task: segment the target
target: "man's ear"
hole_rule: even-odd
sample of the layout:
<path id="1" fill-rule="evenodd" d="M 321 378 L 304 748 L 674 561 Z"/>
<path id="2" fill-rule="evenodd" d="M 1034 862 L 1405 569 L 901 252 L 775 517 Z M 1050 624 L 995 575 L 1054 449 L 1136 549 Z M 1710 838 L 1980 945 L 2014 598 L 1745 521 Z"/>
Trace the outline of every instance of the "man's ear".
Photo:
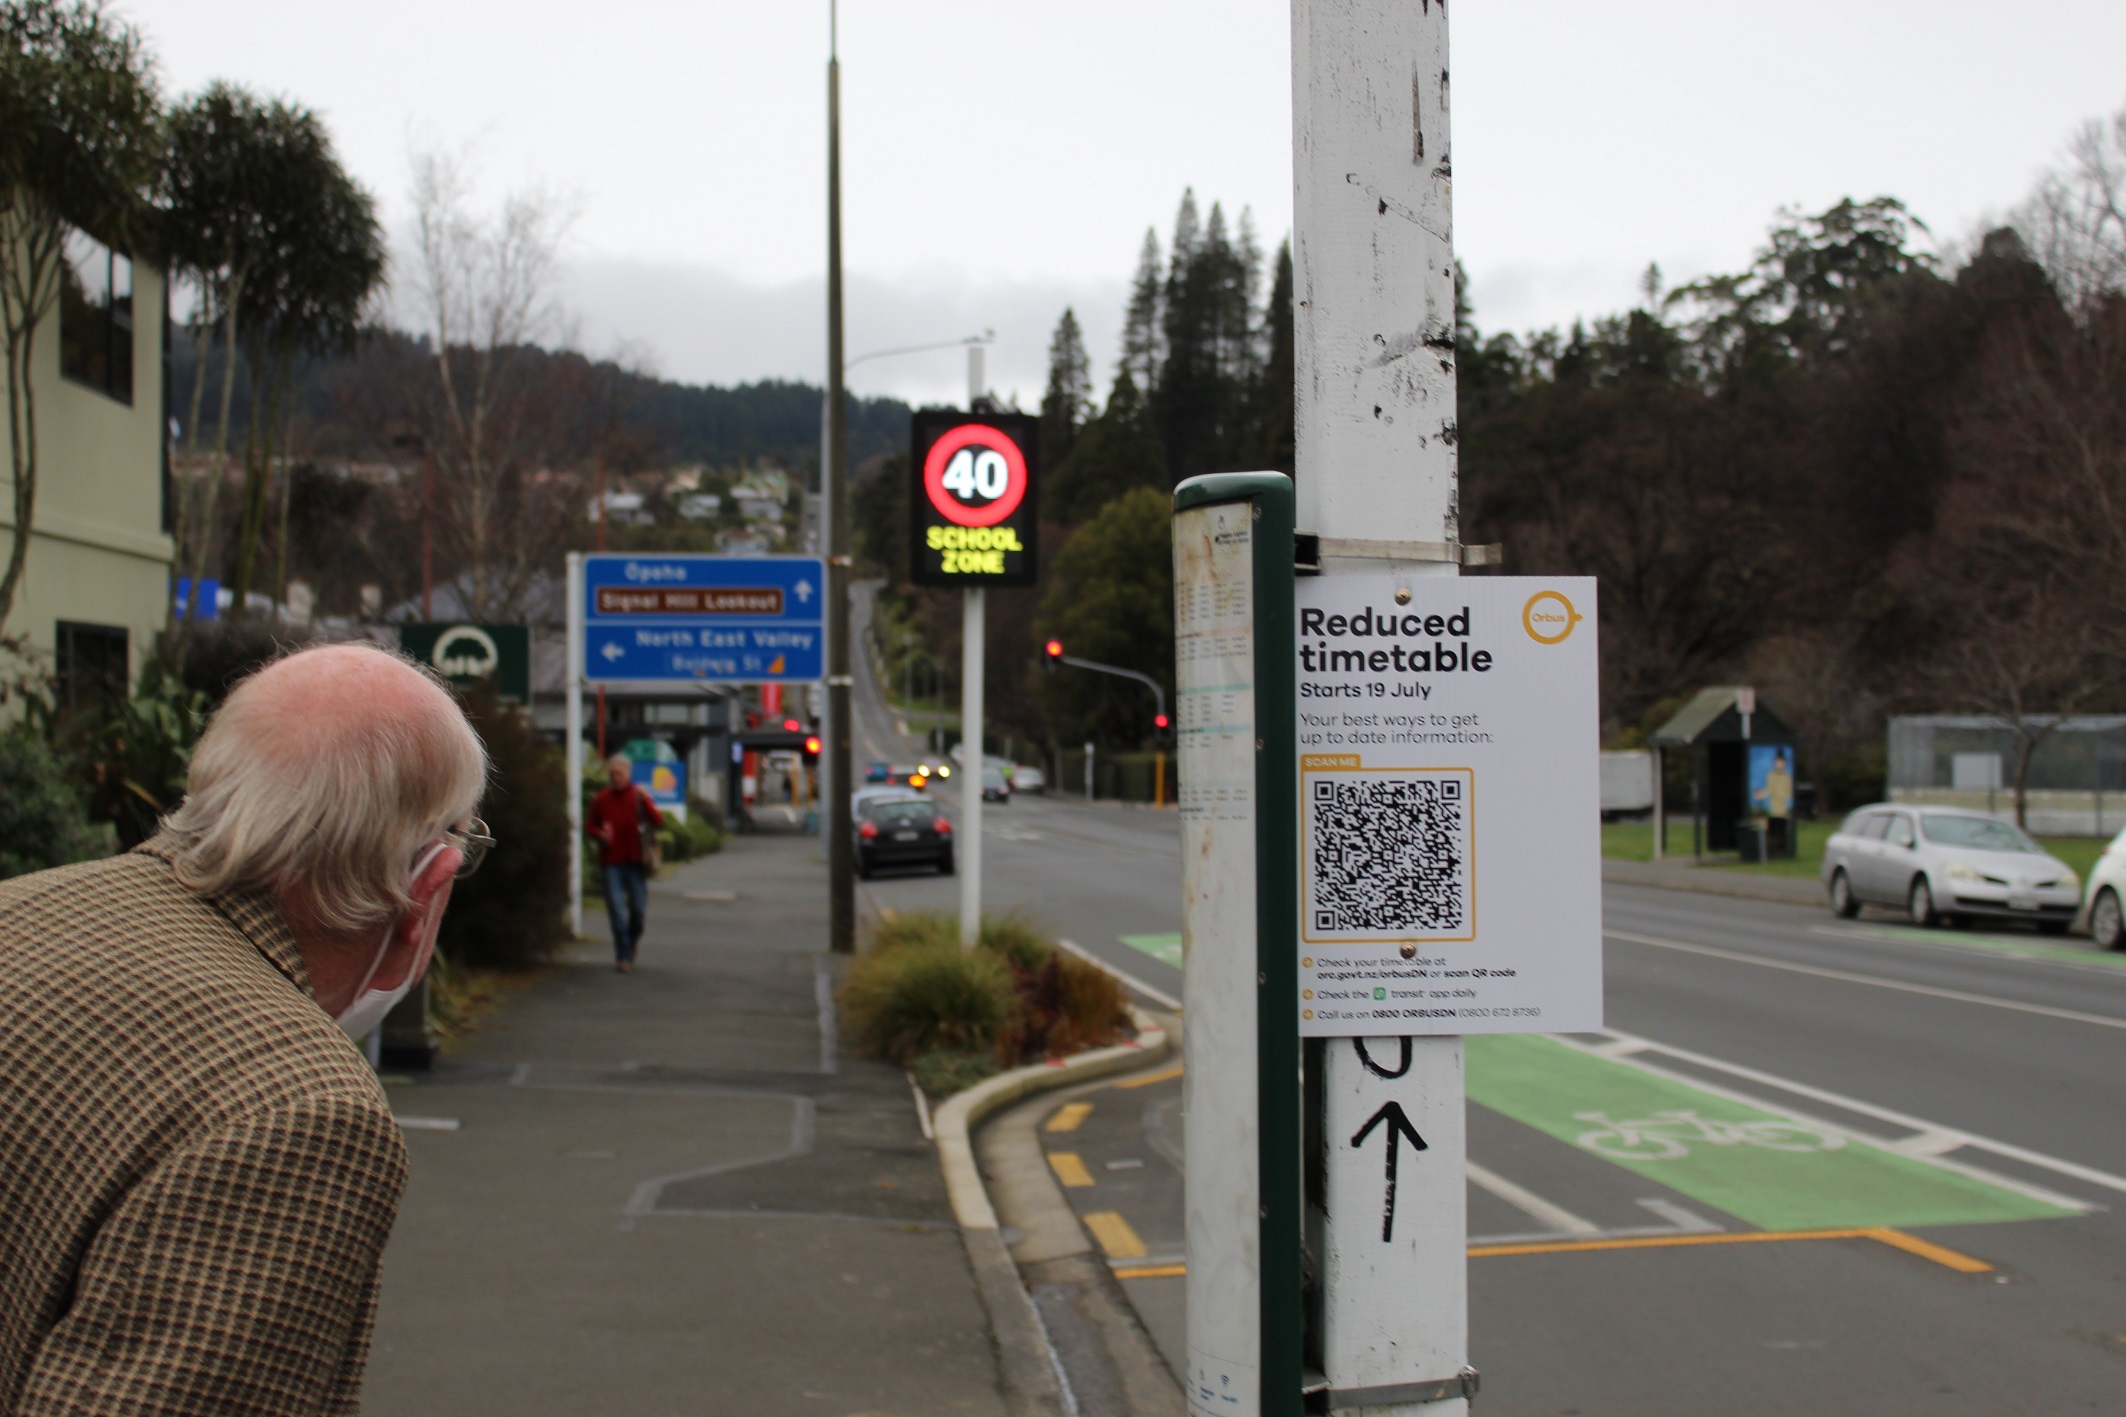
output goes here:
<path id="1" fill-rule="evenodd" d="M 456 847 L 446 846 L 433 855 L 416 875 L 408 891 L 412 904 L 407 917 L 417 920 L 425 915 L 428 907 L 438 894 L 447 891 L 454 881 L 456 873 L 463 860 L 463 852 Z"/>

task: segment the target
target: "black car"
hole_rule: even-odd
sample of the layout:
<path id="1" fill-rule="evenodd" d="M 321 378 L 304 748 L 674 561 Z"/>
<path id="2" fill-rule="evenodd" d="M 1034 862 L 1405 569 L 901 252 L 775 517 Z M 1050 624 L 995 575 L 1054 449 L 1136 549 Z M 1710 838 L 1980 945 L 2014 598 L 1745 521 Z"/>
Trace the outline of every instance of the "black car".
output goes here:
<path id="1" fill-rule="evenodd" d="M 855 852 L 856 874 L 868 878 L 880 866 L 935 864 L 940 874 L 954 874 L 954 854 L 951 824 L 930 802 L 904 797 L 891 797 L 862 802 L 857 813 Z"/>

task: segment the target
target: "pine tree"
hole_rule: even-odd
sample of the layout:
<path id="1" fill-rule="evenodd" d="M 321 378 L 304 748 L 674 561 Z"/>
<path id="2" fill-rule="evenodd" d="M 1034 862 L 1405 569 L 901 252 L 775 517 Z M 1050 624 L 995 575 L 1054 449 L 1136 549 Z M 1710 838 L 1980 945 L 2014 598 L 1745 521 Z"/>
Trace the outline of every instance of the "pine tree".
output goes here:
<path id="1" fill-rule="evenodd" d="M 1163 282 L 1162 277 L 1163 258 L 1156 230 L 1147 227 L 1124 321 L 1121 367 L 1133 375 L 1139 387 L 1148 390 L 1155 387 L 1162 363 Z"/>
<path id="2" fill-rule="evenodd" d="M 1066 307 L 1051 339 L 1049 377 L 1042 404 L 1040 446 L 1042 467 L 1052 469 L 1060 466 L 1076 442 L 1080 427 L 1091 410 L 1091 383 L 1089 363 L 1073 308 Z"/>
<path id="3" fill-rule="evenodd" d="M 1185 191 L 1176 221 L 1164 310 L 1165 363 L 1150 400 L 1172 473 L 1178 478 L 1216 469 L 1224 459 L 1239 392 L 1227 367 L 1228 325 L 1237 321 L 1245 329 L 1248 317 L 1242 262 L 1227 236 L 1221 205 L 1213 203 L 1207 222 L 1199 226 L 1193 190 Z"/>
<path id="4" fill-rule="evenodd" d="M 1294 446 L 1295 336 L 1293 305 L 1293 273 L 1290 244 L 1287 240 L 1278 249 L 1267 303 L 1262 313 L 1261 338 L 1264 359 L 1250 382 L 1241 445 L 1233 461 L 1236 466 L 1294 472 L 1295 466 Z"/>
<path id="5" fill-rule="evenodd" d="M 1085 424 L 1070 456 L 1052 468 L 1044 480 L 1044 516 L 1072 524 L 1090 519 L 1115 498 L 1135 488 L 1149 486 L 1164 489 L 1170 485 L 1162 446 L 1147 406 L 1127 367 L 1118 372 L 1105 411 Z"/>

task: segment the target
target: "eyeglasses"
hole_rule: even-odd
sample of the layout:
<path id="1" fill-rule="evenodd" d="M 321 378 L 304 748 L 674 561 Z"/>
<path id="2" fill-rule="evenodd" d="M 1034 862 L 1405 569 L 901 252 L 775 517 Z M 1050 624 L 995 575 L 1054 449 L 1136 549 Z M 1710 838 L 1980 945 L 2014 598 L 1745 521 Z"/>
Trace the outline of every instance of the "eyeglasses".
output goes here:
<path id="1" fill-rule="evenodd" d="M 474 817 L 469 819 L 465 829 L 449 831 L 444 834 L 445 841 L 460 850 L 462 859 L 455 873 L 455 879 L 462 880 L 474 874 L 496 843 L 486 823 L 481 819 Z"/>

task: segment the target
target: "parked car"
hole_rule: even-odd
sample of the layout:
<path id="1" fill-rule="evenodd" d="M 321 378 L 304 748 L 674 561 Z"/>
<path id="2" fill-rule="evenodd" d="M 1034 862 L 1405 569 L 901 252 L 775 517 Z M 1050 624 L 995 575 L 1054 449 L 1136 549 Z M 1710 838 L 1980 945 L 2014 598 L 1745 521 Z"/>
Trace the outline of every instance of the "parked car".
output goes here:
<path id="1" fill-rule="evenodd" d="M 2122 901 L 2126 901 L 2126 831 L 2122 831 L 2110 843 L 2092 871 L 2083 904 L 2081 920 L 2100 947 L 2112 950 L 2126 949 L 2126 909 L 2122 909 Z"/>
<path id="2" fill-rule="evenodd" d="M 1850 919 L 1868 904 L 1902 908 L 1914 923 L 1931 926 L 1944 920 L 1967 925 L 1978 919 L 2028 921 L 2047 933 L 2064 933 L 2078 915 L 2081 886 L 2072 869 L 2045 852 L 2018 827 L 1988 815 L 1950 808 L 1878 804 L 1851 813 L 1825 845 L 1821 872 L 1834 913 Z"/>
<path id="3" fill-rule="evenodd" d="M 954 854 L 951 824 L 934 805 L 914 794 L 889 795 L 863 793 L 855 815 L 854 865 L 858 876 L 868 878 L 880 866 L 934 865 L 941 875 L 954 874 Z"/>
<path id="4" fill-rule="evenodd" d="M 1046 781 L 1044 772 L 1040 767 L 1023 764 L 1015 766 L 1010 778 L 1014 792 L 1045 794 Z"/>

